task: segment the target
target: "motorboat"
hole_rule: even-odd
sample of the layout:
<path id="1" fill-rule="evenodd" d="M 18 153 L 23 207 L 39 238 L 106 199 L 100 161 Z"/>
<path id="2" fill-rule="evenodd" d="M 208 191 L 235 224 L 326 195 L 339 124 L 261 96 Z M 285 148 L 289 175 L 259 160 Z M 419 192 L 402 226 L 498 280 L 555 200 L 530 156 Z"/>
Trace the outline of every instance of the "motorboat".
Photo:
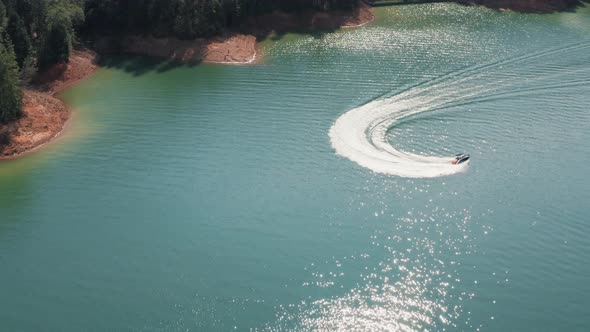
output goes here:
<path id="1" fill-rule="evenodd" d="M 452 164 L 456 165 L 464 163 L 470 160 L 470 155 L 468 154 L 458 154 L 454 157 L 456 158 L 452 160 Z"/>

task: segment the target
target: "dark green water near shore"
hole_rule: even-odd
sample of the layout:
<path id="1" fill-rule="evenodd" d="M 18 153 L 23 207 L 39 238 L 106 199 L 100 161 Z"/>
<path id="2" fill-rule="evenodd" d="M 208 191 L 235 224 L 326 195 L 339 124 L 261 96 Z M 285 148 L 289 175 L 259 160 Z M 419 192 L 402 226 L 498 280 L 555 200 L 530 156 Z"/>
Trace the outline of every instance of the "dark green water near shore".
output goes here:
<path id="1" fill-rule="evenodd" d="M 62 94 L 77 112 L 66 134 L 54 144 L 26 158 L 0 163 L 0 330 L 5 331 L 187 331 L 269 330 L 372 331 L 395 330 L 418 331 L 586 331 L 590 329 L 590 179 L 590 11 L 583 7 L 576 12 L 546 15 L 526 15 L 446 4 L 431 4 L 377 9 L 378 20 L 364 27 L 317 35 L 289 35 L 262 43 L 266 63 L 253 66 L 165 66 L 143 59 L 113 58 L 92 78 Z M 474 160 L 466 173 L 429 179 L 413 179 L 377 174 L 334 152 L 328 132 L 336 120 L 348 111 L 374 100 L 393 98 L 408 92 L 428 110 L 405 119 L 388 130 L 385 138 L 398 150 L 427 155 L 448 156 L 458 152 L 469 152 Z"/>

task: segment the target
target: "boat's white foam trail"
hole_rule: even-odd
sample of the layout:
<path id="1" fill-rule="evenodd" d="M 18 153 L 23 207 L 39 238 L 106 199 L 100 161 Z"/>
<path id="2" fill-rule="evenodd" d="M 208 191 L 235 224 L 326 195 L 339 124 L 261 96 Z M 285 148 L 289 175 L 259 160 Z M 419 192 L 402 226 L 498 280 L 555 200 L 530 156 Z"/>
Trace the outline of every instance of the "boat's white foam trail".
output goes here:
<path id="1" fill-rule="evenodd" d="M 439 157 L 423 156 L 397 150 L 388 143 L 386 137 L 387 131 L 401 119 L 411 115 L 425 111 L 424 102 L 414 103 L 414 98 L 404 99 L 409 93 L 405 93 L 388 99 L 376 100 L 348 112 L 338 118 L 330 130 L 331 143 L 337 154 L 345 157 L 375 172 L 403 177 L 420 178 L 428 178 L 449 175 L 465 171 L 468 163 L 457 165 L 452 164 L 453 157 Z"/>
<path id="2" fill-rule="evenodd" d="M 590 43 L 575 43 L 568 46 L 502 60 L 469 68 L 442 76 L 429 82 L 413 87 L 393 97 L 378 99 L 349 111 L 336 120 L 329 132 L 331 143 L 337 154 L 345 157 L 375 172 L 403 177 L 420 178 L 427 178 L 450 175 L 465 171 L 468 167 L 468 163 L 457 165 L 452 164 L 453 157 L 436 157 L 419 155 L 397 150 L 387 142 L 387 131 L 402 119 L 415 114 L 504 96 L 537 93 L 548 88 L 559 88 L 542 83 L 549 77 L 559 75 L 570 75 L 582 78 L 570 84 L 587 85 L 589 82 L 584 75 L 589 69 L 585 67 L 560 67 L 559 71 L 542 71 L 544 75 L 538 75 L 539 71 L 521 72 L 517 77 L 508 68 L 519 67 L 526 62 L 542 60 L 540 64 L 536 61 L 536 66 L 544 66 L 551 69 L 552 63 L 546 59 L 552 57 L 556 63 L 563 55 L 575 50 L 582 50 L 590 47 Z"/>

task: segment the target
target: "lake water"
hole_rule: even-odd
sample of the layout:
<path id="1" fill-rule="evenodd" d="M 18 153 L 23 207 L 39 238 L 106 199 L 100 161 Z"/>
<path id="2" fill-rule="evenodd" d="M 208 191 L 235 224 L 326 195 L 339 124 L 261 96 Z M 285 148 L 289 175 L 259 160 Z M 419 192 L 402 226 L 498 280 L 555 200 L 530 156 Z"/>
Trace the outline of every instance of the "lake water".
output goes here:
<path id="1" fill-rule="evenodd" d="M 262 43 L 264 63 L 252 66 L 179 66 L 154 63 L 145 59 L 113 58 L 92 78 L 62 94 L 77 111 L 64 137 L 34 155 L 0 163 L 0 331 L 245 331 L 373 331 L 394 330 L 417 331 L 590 331 L 590 105 L 590 9 L 547 15 L 527 15 L 446 4 L 378 8 L 376 21 L 363 27 L 324 34 L 275 36 Z M 429 155 L 449 159 L 457 152 L 471 153 L 471 165 L 457 174 L 437 178 L 437 170 L 448 169 L 447 163 L 429 165 Z M 335 123 L 356 111 L 359 117 L 338 129 Z M 334 131 L 346 137 L 346 143 L 334 143 Z M 407 111 L 413 113 L 395 123 L 388 121 Z M 386 144 L 394 155 L 392 160 L 380 149 Z M 386 123 L 378 133 L 371 130 Z"/>

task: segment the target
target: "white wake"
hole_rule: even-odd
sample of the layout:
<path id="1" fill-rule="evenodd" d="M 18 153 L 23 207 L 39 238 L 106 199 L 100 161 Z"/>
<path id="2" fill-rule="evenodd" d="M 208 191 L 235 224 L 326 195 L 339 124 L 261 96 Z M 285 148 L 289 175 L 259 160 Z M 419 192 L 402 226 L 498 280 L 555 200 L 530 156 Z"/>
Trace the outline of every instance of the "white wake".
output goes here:
<path id="1" fill-rule="evenodd" d="M 413 92 L 407 92 L 387 99 L 376 100 L 349 111 L 338 118 L 330 130 L 329 136 L 336 153 L 353 161 L 360 165 L 378 173 L 413 178 L 428 178 L 449 175 L 465 171 L 469 163 L 464 163 L 457 165 L 452 164 L 454 157 L 443 157 L 425 156 L 397 150 L 387 142 L 387 131 L 403 118 L 432 109 L 432 104 L 428 105 L 428 100 L 410 96 Z"/>
<path id="2" fill-rule="evenodd" d="M 500 60 L 445 75 L 431 81 L 420 84 L 394 96 L 375 100 L 345 113 L 336 120 L 329 132 L 331 143 L 337 154 L 347 158 L 366 168 L 378 173 L 411 178 L 428 178 L 451 175 L 465 171 L 469 166 L 468 162 L 457 165 L 452 164 L 453 156 L 446 157 L 424 156 L 395 149 L 387 140 L 387 132 L 401 120 L 415 114 L 500 98 L 505 98 L 528 94 L 539 94 L 544 91 L 557 89 L 572 85 L 587 86 L 590 82 L 587 75 L 590 69 L 587 65 L 571 66 L 560 65 L 560 61 L 575 51 L 584 51 L 590 47 L 590 43 L 582 42 L 562 47 Z M 568 83 L 556 85 L 547 84 L 547 80 L 557 76 L 566 77 Z M 523 63 L 530 65 L 523 69 Z M 533 70 L 522 70 L 529 68 Z"/>

